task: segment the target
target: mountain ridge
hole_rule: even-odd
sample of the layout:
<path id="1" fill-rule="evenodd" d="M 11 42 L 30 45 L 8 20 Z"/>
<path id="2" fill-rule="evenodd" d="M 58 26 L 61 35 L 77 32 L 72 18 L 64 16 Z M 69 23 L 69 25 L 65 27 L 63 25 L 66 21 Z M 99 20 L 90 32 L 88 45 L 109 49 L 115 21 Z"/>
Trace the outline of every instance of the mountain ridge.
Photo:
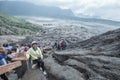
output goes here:
<path id="1" fill-rule="evenodd" d="M 0 12 L 1 12 L 13 15 L 14 16 L 23 16 L 21 15 L 26 16 L 34 16 L 41 17 L 39 16 L 44 17 L 56 18 L 60 19 L 75 20 L 87 22 L 91 22 L 104 23 L 110 25 L 120 26 L 120 22 L 118 21 L 109 20 L 105 19 L 91 18 L 84 18 L 76 16 L 74 14 L 71 9 L 62 9 L 58 7 L 51 6 L 37 5 L 27 2 L 19 1 L 0 1 Z"/>
<path id="2" fill-rule="evenodd" d="M 28 2 L 18 1 L 0 1 L 0 11 L 3 12 L 9 13 L 15 15 L 23 15 L 38 16 L 42 16 L 51 17 L 56 16 L 54 17 L 61 16 L 74 16 L 73 12 L 69 9 L 61 9 L 57 7 L 46 6 L 40 5 L 36 5 Z"/>

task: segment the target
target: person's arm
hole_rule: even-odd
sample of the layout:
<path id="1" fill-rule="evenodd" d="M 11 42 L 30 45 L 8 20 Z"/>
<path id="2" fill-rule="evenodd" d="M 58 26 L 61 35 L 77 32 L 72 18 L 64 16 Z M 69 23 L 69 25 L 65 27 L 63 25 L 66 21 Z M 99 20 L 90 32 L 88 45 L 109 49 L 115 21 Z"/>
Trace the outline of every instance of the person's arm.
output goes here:
<path id="1" fill-rule="evenodd" d="M 39 47 L 39 54 L 41 59 L 43 59 L 43 55 L 41 49 Z"/>
<path id="2" fill-rule="evenodd" d="M 26 58 L 29 59 L 30 57 L 29 52 L 30 54 L 30 50 L 28 50 L 26 54 Z"/>

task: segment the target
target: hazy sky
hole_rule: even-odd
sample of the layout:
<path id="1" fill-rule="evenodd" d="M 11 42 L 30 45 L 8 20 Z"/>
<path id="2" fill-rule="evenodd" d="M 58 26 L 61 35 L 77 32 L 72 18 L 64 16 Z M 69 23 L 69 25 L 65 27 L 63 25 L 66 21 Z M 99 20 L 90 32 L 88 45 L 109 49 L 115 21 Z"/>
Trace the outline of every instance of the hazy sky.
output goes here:
<path id="1" fill-rule="evenodd" d="M 67 9 L 71 9 L 76 15 L 80 13 L 81 14 L 93 16 L 98 16 L 102 18 L 117 20 L 119 20 L 120 22 L 120 0 L 15 0 L 18 1 L 26 1 L 31 2 L 33 3 L 42 5 L 55 6 Z"/>

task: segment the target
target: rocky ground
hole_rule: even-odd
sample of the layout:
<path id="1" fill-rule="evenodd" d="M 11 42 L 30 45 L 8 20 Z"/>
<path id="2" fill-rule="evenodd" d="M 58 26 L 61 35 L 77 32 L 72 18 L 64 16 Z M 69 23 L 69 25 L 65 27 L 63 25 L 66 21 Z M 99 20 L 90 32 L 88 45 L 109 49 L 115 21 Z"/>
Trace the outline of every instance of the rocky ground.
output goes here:
<path id="1" fill-rule="evenodd" d="M 119 38 L 120 33 L 120 29 L 116 29 L 118 30 L 110 31 L 99 36 L 93 37 L 92 38 L 82 42 L 80 42 L 71 46 L 75 47 L 64 51 L 56 52 L 53 53 L 47 58 L 45 60 L 46 67 L 49 75 L 53 76 L 52 79 L 48 79 L 51 80 L 120 80 L 120 67 L 119 69 L 120 63 L 120 48 L 119 50 L 120 42 L 120 36 Z M 76 44 L 76 48 L 75 46 Z"/>
<path id="2" fill-rule="evenodd" d="M 45 46 L 50 45 L 50 46 L 54 44 L 55 40 L 59 40 L 64 39 L 67 43 L 67 49 L 63 51 L 56 51 L 53 49 L 49 51 L 48 51 L 43 55 L 45 55 L 45 59 L 44 59 L 46 70 L 48 75 L 46 76 L 43 75 L 42 72 L 37 69 L 33 70 L 27 71 L 23 78 L 23 80 L 120 80 L 120 67 L 119 69 L 120 63 L 120 29 L 112 30 L 98 36 L 97 32 L 92 29 L 93 30 L 88 30 L 88 28 L 80 27 L 76 26 L 76 28 L 73 28 L 72 24 L 70 28 L 68 29 L 67 30 L 68 27 L 65 23 L 65 26 L 60 28 L 61 27 L 53 28 L 55 27 L 51 28 L 46 27 L 41 31 L 34 36 L 29 36 L 25 39 L 20 42 L 25 43 L 30 43 L 34 40 L 38 41 L 39 45 L 41 46 Z"/>
<path id="3" fill-rule="evenodd" d="M 40 44 L 41 46 L 46 45 L 53 45 L 55 41 L 55 40 L 59 40 L 64 39 L 66 41 L 68 46 L 72 44 L 75 44 L 79 42 L 90 38 L 94 36 L 96 36 L 111 30 L 117 29 L 119 26 L 120 25 L 115 26 L 115 24 L 110 25 L 106 23 L 107 24 L 103 23 L 104 24 L 100 23 L 96 22 L 98 21 L 94 22 L 85 22 L 81 21 L 69 20 L 62 20 L 58 19 L 48 18 L 47 19 L 38 17 L 39 18 L 33 17 L 21 17 L 27 21 L 31 22 L 31 23 L 43 26 L 42 29 L 43 27 L 42 31 L 39 32 L 35 35 L 37 36 L 32 36 L 32 40 L 29 40 L 30 43 L 33 40 L 37 40 Z"/>
<path id="4" fill-rule="evenodd" d="M 36 70 L 31 70 L 27 71 L 22 80 L 47 80 L 46 77 L 46 75 L 45 77 L 42 71 L 39 70 L 41 69 L 34 69 Z"/>
<path id="5" fill-rule="evenodd" d="M 120 36 L 119 38 L 120 33 L 120 29 L 118 29 L 116 30 L 107 32 L 107 33 L 102 34 L 98 36 L 96 36 L 84 41 L 69 45 L 70 46 L 66 49 L 68 50 L 60 51 L 55 51 L 53 50 L 46 53 L 47 55 L 48 56 L 44 59 L 45 63 L 46 70 L 48 74 L 47 79 L 48 80 L 120 80 L 120 67 L 119 69 L 120 63 L 120 48 L 119 50 L 120 42 Z M 29 75 L 34 74 L 32 73 L 28 73 L 30 74 L 26 74 L 30 77 Z M 45 80 L 43 79 L 35 79 L 38 80 Z M 25 80 L 27 80 L 26 78 Z"/>
<path id="6" fill-rule="evenodd" d="M 98 36 L 93 37 L 87 40 L 80 42 L 77 43 L 73 45 L 71 45 L 71 47 L 75 47 L 91 50 L 97 50 L 98 52 L 102 51 L 107 52 L 104 54 L 111 56 L 113 56 L 120 57 L 120 48 L 119 50 L 120 46 L 120 29 L 115 29 L 117 30 L 109 31 L 107 32 Z"/>
<path id="7" fill-rule="evenodd" d="M 119 68 L 120 64 L 118 63 L 120 63 L 120 59 L 117 57 L 113 57 L 102 55 L 96 55 L 100 52 L 87 51 L 87 52 L 83 50 L 84 51 L 80 50 L 75 51 L 77 50 L 73 51 L 70 51 L 56 52 L 49 57 L 45 59 L 45 62 L 47 70 L 49 75 L 53 76 L 55 77 L 51 77 L 53 78 L 48 80 L 118 80 L 120 79 L 120 75 L 119 72 L 120 72 Z M 67 53 L 68 54 L 63 54 L 63 53 Z"/>

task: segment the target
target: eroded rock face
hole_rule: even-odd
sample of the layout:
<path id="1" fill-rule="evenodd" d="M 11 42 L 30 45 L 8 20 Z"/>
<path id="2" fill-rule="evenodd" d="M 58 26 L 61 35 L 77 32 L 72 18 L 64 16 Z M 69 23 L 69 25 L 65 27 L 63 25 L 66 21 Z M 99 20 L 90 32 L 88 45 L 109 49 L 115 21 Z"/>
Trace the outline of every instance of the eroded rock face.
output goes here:
<path id="1" fill-rule="evenodd" d="M 21 79 L 24 80 L 47 80 L 42 71 L 39 70 L 41 69 L 34 69 L 36 70 L 31 70 L 27 71 L 23 78 Z"/>
<path id="2" fill-rule="evenodd" d="M 70 59 L 68 60 L 64 63 L 76 69 L 82 73 L 84 75 L 84 79 L 87 80 L 107 80 L 107 79 L 98 74 L 94 71 L 90 69 L 87 65 L 83 63 L 73 59 Z"/>
<path id="3" fill-rule="evenodd" d="M 119 34 L 120 36 L 120 29 L 112 31 L 111 31 L 96 37 L 93 37 L 90 39 L 80 42 L 73 44 L 75 43 L 70 43 L 69 49 L 62 51 L 57 52 L 57 51 L 50 53 L 44 61 L 45 61 L 45 65 L 48 75 L 48 80 L 120 80 L 120 60 L 119 56 L 120 52 L 120 42 L 119 44 L 120 39 Z M 45 39 L 48 37 L 44 38 Z M 37 39 L 39 39 L 38 37 Z M 83 49 L 85 50 L 82 50 Z"/>
<path id="4" fill-rule="evenodd" d="M 73 68 L 69 66 L 65 65 L 61 65 L 56 62 L 52 57 L 48 57 L 50 58 L 46 58 L 45 61 L 47 72 L 50 73 L 48 74 L 53 76 L 57 79 L 55 80 L 84 80 L 83 77 L 83 76 L 80 72 Z M 52 79 L 51 78 L 51 80 L 52 80 Z"/>
<path id="5" fill-rule="evenodd" d="M 112 57 L 104 55 L 98 55 L 100 54 L 92 55 L 96 53 L 90 54 L 92 53 L 88 51 L 80 51 L 82 50 L 78 51 L 77 49 L 76 53 L 74 50 L 71 50 L 75 52 L 72 52 L 68 51 L 68 54 L 66 51 L 61 52 L 56 52 L 49 57 L 45 59 L 45 64 L 47 71 L 49 74 L 49 75 L 53 76 L 54 79 L 50 78 L 52 79 L 47 78 L 49 79 L 47 80 L 120 80 L 120 73 L 119 75 L 120 71 L 119 67 L 120 65 L 120 59 L 116 57 Z M 64 54 L 63 52 L 64 52 L 66 53 Z M 83 53 L 85 52 L 85 54 Z M 71 77 L 68 77 L 69 76 Z"/>
<path id="6" fill-rule="evenodd" d="M 76 43 L 78 44 L 71 45 L 71 47 L 75 47 L 76 48 L 77 47 L 85 49 L 94 50 L 99 51 L 97 52 L 103 51 L 107 52 L 108 55 L 113 56 L 119 57 L 120 55 L 120 48 L 119 50 L 120 46 L 120 29 L 118 29 L 116 30 L 110 31 L 98 36 L 93 37 L 87 40 L 80 42 Z"/>

